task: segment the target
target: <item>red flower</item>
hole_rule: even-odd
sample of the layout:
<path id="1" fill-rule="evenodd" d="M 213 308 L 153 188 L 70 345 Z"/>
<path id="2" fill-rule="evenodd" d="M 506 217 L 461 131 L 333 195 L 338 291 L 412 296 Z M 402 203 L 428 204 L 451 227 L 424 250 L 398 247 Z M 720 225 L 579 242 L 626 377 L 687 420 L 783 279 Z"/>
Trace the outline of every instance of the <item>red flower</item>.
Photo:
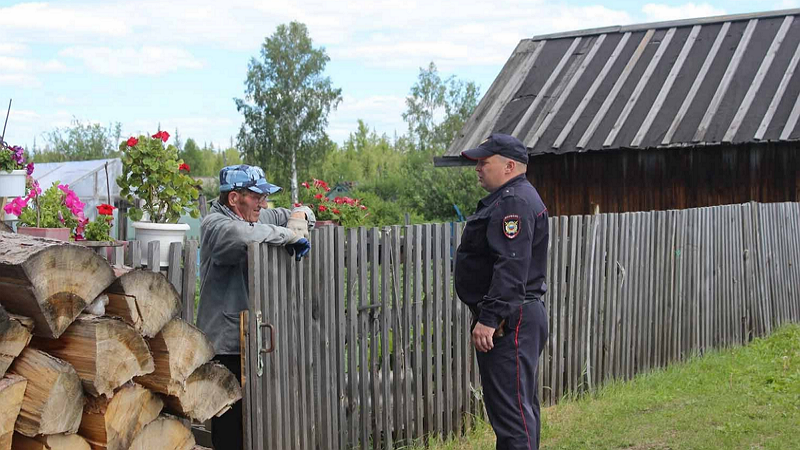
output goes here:
<path id="1" fill-rule="evenodd" d="M 341 197 L 336 196 L 333 201 L 337 204 L 341 204 L 345 202 L 344 201 Z"/>
<path id="2" fill-rule="evenodd" d="M 183 163 L 179 165 L 179 170 L 185 170 L 186 172 L 190 172 L 190 167 L 188 164 L 184 163 Z"/>
<path id="3" fill-rule="evenodd" d="M 316 194 L 314 197 L 314 198 L 319 200 L 323 198 L 323 194 L 319 193 L 321 194 Z"/>
<path id="4" fill-rule="evenodd" d="M 335 208 L 331 210 L 333 211 L 332 212 L 335 214 L 340 214 L 340 210 L 339 210 Z"/>
<path id="5" fill-rule="evenodd" d="M 293 204 L 294 207 L 298 207 L 303 206 L 303 203 L 299 202 Z"/>
<path id="6" fill-rule="evenodd" d="M 138 144 L 138 139 L 134 137 L 130 137 L 127 141 L 126 143 L 128 147 L 132 147 Z"/>
<path id="7" fill-rule="evenodd" d="M 305 187 L 307 189 L 311 188 L 310 187 L 309 183 L 308 182 L 304 182 L 300 184 L 302 185 L 301 186 Z"/>
<path id="8" fill-rule="evenodd" d="M 319 205 L 318 209 L 320 212 L 324 212 L 327 211 L 328 208 L 327 207 L 323 205 Z"/>
<path id="9" fill-rule="evenodd" d="M 154 138 L 160 139 L 164 142 L 166 142 L 169 138 L 170 136 L 168 132 L 164 131 L 160 131 L 154 135 L 151 136 Z"/>
<path id="10" fill-rule="evenodd" d="M 359 205 L 360 209 L 365 210 L 368 208 L 364 205 L 360 205 L 360 207 Z"/>
<path id="11" fill-rule="evenodd" d="M 96 207 L 100 215 L 106 215 L 108 216 L 113 215 L 113 210 L 117 208 L 113 206 L 108 204 L 102 204 Z"/>

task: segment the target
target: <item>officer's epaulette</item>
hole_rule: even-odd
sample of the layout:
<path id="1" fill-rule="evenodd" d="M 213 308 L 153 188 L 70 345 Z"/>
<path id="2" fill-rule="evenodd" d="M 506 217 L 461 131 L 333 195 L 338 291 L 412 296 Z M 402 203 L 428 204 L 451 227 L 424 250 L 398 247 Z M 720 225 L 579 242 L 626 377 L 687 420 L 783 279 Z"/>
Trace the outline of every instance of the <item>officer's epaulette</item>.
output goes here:
<path id="1" fill-rule="evenodd" d="M 503 191 L 501 197 L 502 198 L 504 198 L 512 196 L 515 194 L 515 190 L 514 187 L 505 187 Z"/>

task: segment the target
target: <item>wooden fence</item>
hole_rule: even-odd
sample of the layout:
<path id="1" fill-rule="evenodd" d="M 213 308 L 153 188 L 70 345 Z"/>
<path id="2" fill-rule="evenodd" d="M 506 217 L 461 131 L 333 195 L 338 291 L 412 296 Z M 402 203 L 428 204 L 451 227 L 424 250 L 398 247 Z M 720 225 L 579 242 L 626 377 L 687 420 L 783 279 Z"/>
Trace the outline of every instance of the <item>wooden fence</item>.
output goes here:
<path id="1" fill-rule="evenodd" d="M 469 337 L 470 314 L 454 295 L 452 284 L 453 256 L 463 225 L 433 224 L 377 229 L 323 228 L 312 232 L 312 255 L 297 264 L 280 248 L 252 243 L 249 252 L 251 311 L 275 327 L 274 352 L 262 356 L 255 325 L 251 324 L 245 369 L 249 373 L 245 387 L 247 443 L 250 449 L 391 449 L 430 437 L 462 433 L 482 410 L 479 376 Z M 551 336 L 540 361 L 539 386 L 544 405 L 556 403 L 564 394 L 592 389 L 610 379 L 627 379 L 638 373 L 712 349 L 745 343 L 788 321 L 800 321 L 800 204 L 750 204 L 686 210 L 551 218 L 546 302 Z"/>

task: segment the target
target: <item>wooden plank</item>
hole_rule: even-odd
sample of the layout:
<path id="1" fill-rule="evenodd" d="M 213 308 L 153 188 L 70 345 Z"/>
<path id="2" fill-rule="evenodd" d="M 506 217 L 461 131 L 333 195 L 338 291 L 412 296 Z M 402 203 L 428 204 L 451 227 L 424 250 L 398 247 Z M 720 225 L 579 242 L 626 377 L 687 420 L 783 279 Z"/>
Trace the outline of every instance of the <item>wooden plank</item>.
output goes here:
<path id="1" fill-rule="evenodd" d="M 311 240 L 314 244 L 311 249 L 309 279 L 306 292 L 309 303 L 308 311 L 309 327 L 311 331 L 311 340 L 312 388 L 313 421 L 314 425 L 312 436 L 315 444 L 330 445 L 326 433 L 324 390 L 324 370 L 322 366 L 324 358 L 324 340 L 321 309 L 324 293 L 324 280 L 323 271 L 325 250 L 323 229 L 314 229 L 311 233 Z"/>
<path id="2" fill-rule="evenodd" d="M 697 39 L 697 37 L 702 27 L 694 24 L 680 52 L 650 109 L 638 131 L 631 143 L 631 147 L 639 147 L 649 131 L 651 126 L 661 109 L 675 82 Z"/>
<path id="3" fill-rule="evenodd" d="M 797 46 L 795 51 L 770 103 L 754 136 L 754 140 L 762 140 L 767 130 L 771 123 L 775 113 L 779 105 L 784 98 L 785 93 L 789 83 L 792 78 L 800 60 L 800 46 Z"/>
<path id="4" fill-rule="evenodd" d="M 380 337 L 381 341 L 381 357 L 380 364 L 381 374 L 382 414 L 383 444 L 382 448 L 387 449 L 394 448 L 392 433 L 393 428 L 392 419 L 394 415 L 392 411 L 392 393 L 390 381 L 390 362 L 392 350 L 389 335 L 393 310 L 391 306 L 391 285 L 392 271 L 391 262 L 392 252 L 389 228 L 385 227 L 380 231 L 380 245 L 381 243 L 380 259 L 381 289 L 380 303 L 381 307 L 380 311 L 381 329 Z M 399 376 L 393 381 L 399 385 Z M 397 345 L 397 334 L 393 345 Z M 374 229 L 375 233 L 380 230 Z"/>
<path id="5" fill-rule="evenodd" d="M 147 266 L 149 271 L 156 272 L 160 272 L 160 241 L 155 240 L 148 243 L 147 256 Z"/>
<path id="6" fill-rule="evenodd" d="M 451 273 L 451 253 L 452 223 L 443 223 L 442 228 L 441 252 L 442 290 L 443 295 L 442 302 L 442 332 L 444 340 L 443 357 L 443 373 L 444 429 L 444 436 L 448 437 L 454 433 L 455 416 L 454 397 L 453 393 L 455 385 L 453 375 L 453 304 Z"/>
<path id="7" fill-rule="evenodd" d="M 186 245 L 183 250 L 183 256 L 184 266 L 182 274 L 182 304 L 181 317 L 189 323 L 195 323 L 195 307 L 196 309 L 195 299 L 197 287 L 197 269 L 198 241 L 194 240 L 188 240 Z"/>
<path id="8" fill-rule="evenodd" d="M 369 302 L 367 229 L 359 226 L 358 233 L 358 268 L 359 296 L 359 312 L 358 316 L 360 343 L 359 357 L 360 391 L 360 449 L 365 450 L 371 447 L 371 437 L 373 410 L 374 404 L 370 407 L 370 372 L 369 353 L 371 340 L 369 314 L 370 316 Z"/>
<path id="9" fill-rule="evenodd" d="M 347 319 L 346 330 L 348 366 L 348 388 L 347 393 L 349 416 L 347 427 L 347 432 L 349 437 L 347 449 L 358 448 L 359 439 L 360 405 L 358 401 L 359 387 L 358 379 L 359 353 L 360 349 L 358 331 L 358 238 L 357 228 L 351 228 L 346 231 L 347 241 L 345 258 L 347 278 L 346 301 Z"/>
<path id="10" fill-rule="evenodd" d="M 580 149 L 585 148 L 592 136 L 614 102 L 617 96 L 641 57 L 655 32 L 655 29 L 649 29 L 645 34 L 623 70 L 617 79 L 614 85 L 587 129 L 586 129 L 577 146 Z"/>
<path id="11" fill-rule="evenodd" d="M 653 342 L 653 367 L 657 368 L 662 366 L 663 362 L 662 345 L 663 347 L 662 330 L 664 321 L 663 312 L 663 278 L 665 230 L 665 213 L 660 211 L 655 213 L 655 240 L 654 244 L 653 279 Z"/>
<path id="12" fill-rule="evenodd" d="M 252 365 L 248 361 L 250 355 L 254 350 L 249 345 L 250 330 L 252 325 L 249 319 L 249 310 L 240 311 L 240 348 L 242 375 L 240 381 L 242 385 L 242 414 L 243 450 L 253 450 L 253 429 L 252 419 L 255 415 L 250 412 L 251 409 L 256 399 L 252 397 L 251 390 L 251 385 L 248 379 L 252 375 L 254 379 L 256 375 Z"/>
<path id="13" fill-rule="evenodd" d="M 580 222 L 581 216 L 568 216 L 569 224 L 568 257 L 567 264 L 569 271 L 566 279 L 567 285 L 567 294 L 565 298 L 565 322 L 566 326 L 565 341 L 565 364 L 566 374 L 564 391 L 571 393 L 575 391 L 577 385 L 578 371 L 576 364 L 574 347 L 575 349 L 576 338 L 574 332 L 576 328 L 575 317 L 575 308 L 579 301 L 575 288 L 578 284 L 577 275 L 579 271 L 579 261 L 578 263 L 579 252 L 577 246 L 580 239 Z"/>
<path id="14" fill-rule="evenodd" d="M 644 366 L 644 370 L 648 371 L 653 367 L 654 321 L 654 306 L 655 300 L 654 277 L 654 273 L 656 229 L 655 223 L 656 215 L 652 212 L 645 215 L 645 223 L 644 230 L 646 237 L 644 248 L 645 272 L 646 281 L 645 279 L 644 297 L 645 301 L 644 308 L 644 313 L 645 321 L 642 328 L 645 330 L 644 343 L 645 347 L 643 356 Z"/>
<path id="15" fill-rule="evenodd" d="M 264 418 L 264 400 L 261 380 L 261 376 L 257 372 L 262 360 L 259 350 L 261 344 L 257 339 L 257 317 L 259 313 L 263 314 L 261 307 L 262 301 L 261 297 L 262 293 L 263 268 L 261 264 L 262 259 L 260 251 L 261 247 L 256 243 L 248 243 L 248 273 L 249 309 L 252 315 L 248 318 L 249 322 L 248 330 L 250 331 L 248 338 L 250 353 L 246 355 L 250 370 L 245 371 L 243 366 L 243 373 L 247 373 L 249 377 L 245 382 L 245 389 L 249 386 L 250 398 L 251 402 L 247 405 L 243 405 L 243 414 L 250 430 L 245 433 L 245 441 L 251 443 L 250 450 L 264 450 L 265 437 Z"/>
<path id="16" fill-rule="evenodd" d="M 783 42 L 794 19 L 794 16 L 786 16 L 783 21 L 770 46 L 756 74 L 749 87 L 747 92 L 740 105 L 735 116 L 732 121 L 722 140 L 724 142 L 732 142 L 752 104 L 757 94 L 766 75 L 769 70 L 780 47 Z"/>
<path id="17" fill-rule="evenodd" d="M 675 247 L 673 251 L 675 259 L 675 266 L 676 286 L 674 294 L 674 310 L 675 324 L 673 327 L 673 361 L 680 361 L 682 358 L 682 341 L 684 320 L 682 314 L 683 310 L 684 288 L 684 280 L 685 242 L 684 240 L 687 227 L 687 215 L 685 210 L 675 211 L 676 220 L 677 224 L 675 234 Z"/>
<path id="18" fill-rule="evenodd" d="M 535 98 L 529 106 L 515 127 L 511 134 L 514 136 L 522 136 L 522 131 L 543 99 L 549 96 L 549 91 L 559 76 L 569 60 L 573 57 L 574 51 L 583 38 L 575 38 L 570 45 L 540 90 L 536 94 Z"/>
<path id="19" fill-rule="evenodd" d="M 271 413 L 267 419 L 272 421 L 272 428 L 276 438 L 276 444 L 278 448 L 287 448 L 290 444 L 290 439 L 287 435 L 289 415 L 286 413 L 288 400 L 284 391 L 285 385 L 282 378 L 283 365 L 283 353 L 287 350 L 282 339 L 286 333 L 281 312 L 280 284 L 280 262 L 277 251 L 278 247 L 265 247 L 268 260 L 267 264 L 270 281 L 267 285 L 266 303 L 262 307 L 270 322 L 276 327 L 275 338 L 276 342 L 275 351 L 266 358 L 271 360 L 269 376 L 271 380 L 273 404 L 270 409 Z"/>
<path id="20" fill-rule="evenodd" d="M 383 422 L 383 416 L 386 412 L 387 405 L 381 405 L 380 363 L 381 349 L 379 314 L 382 312 L 379 255 L 380 237 L 378 228 L 372 228 L 369 233 L 370 286 L 371 284 L 370 305 L 370 367 L 372 397 L 373 429 L 372 438 L 373 446 L 376 450 L 382 448 L 381 436 L 384 431 Z"/>
<path id="21" fill-rule="evenodd" d="M 736 72 L 753 34 L 758 23 L 758 19 L 754 19 L 749 21 L 742 37 L 737 46 L 733 56 L 729 62 L 725 72 L 705 113 L 693 138 L 693 142 L 700 142 L 705 140 L 705 136 L 709 126 L 715 115 L 725 95 Z"/>
<path id="22" fill-rule="evenodd" d="M 646 231 L 646 221 L 647 213 L 636 213 L 636 248 L 635 252 L 636 258 L 636 269 L 634 294 L 635 298 L 635 325 L 633 346 L 634 368 L 634 375 L 644 372 L 644 346 L 646 341 L 645 336 L 647 330 L 645 326 L 645 319 L 646 317 L 644 312 L 645 304 L 648 298 L 645 293 L 647 280 L 646 267 L 646 263 L 645 242 L 647 238 Z"/>
<path id="23" fill-rule="evenodd" d="M 552 347 L 554 343 L 552 320 L 552 308 L 554 295 L 553 293 L 554 285 L 552 281 L 554 278 L 554 261 L 556 252 L 554 241 L 554 236 L 557 231 L 552 218 L 548 218 L 548 247 L 546 280 L 547 290 L 543 299 L 545 303 L 547 316 L 548 330 L 548 335 L 547 340 L 544 344 L 543 352 L 539 363 L 541 378 L 542 405 L 553 403 L 552 398 L 552 355 Z"/>
<path id="24" fill-rule="evenodd" d="M 338 418 L 338 427 L 335 431 L 339 438 L 339 449 L 352 449 L 348 423 L 347 382 L 346 378 L 348 365 L 346 347 L 347 322 L 346 318 L 347 307 L 345 291 L 346 287 L 345 281 L 346 253 L 345 228 L 336 226 L 332 231 L 334 244 L 333 261 L 334 275 L 333 282 L 335 302 L 331 303 L 333 309 L 334 329 L 336 342 L 335 348 L 336 360 L 334 373 L 336 377 L 336 383 L 337 389 L 334 396 L 334 404 Z"/>
<path id="25" fill-rule="evenodd" d="M 455 309 L 454 313 L 455 319 L 453 334 L 454 344 L 454 359 L 453 361 L 455 385 L 455 422 L 456 432 L 457 436 L 461 436 L 465 434 L 466 430 L 464 426 L 467 410 L 465 404 L 465 399 L 468 400 L 469 390 L 468 375 L 465 365 L 468 355 L 465 350 L 466 342 L 465 340 L 468 321 L 467 308 L 460 300 L 455 291 L 453 291 L 453 298 Z M 457 248 L 461 241 L 462 231 L 462 226 L 459 222 L 454 225 L 454 250 L 452 256 L 448 259 L 455 269 L 455 256 L 457 253 Z"/>
<path id="26" fill-rule="evenodd" d="M 558 279 L 553 282 L 558 285 L 557 297 L 554 300 L 554 315 L 553 319 L 555 331 L 554 333 L 555 345 L 555 350 L 553 353 L 555 360 L 554 376 L 555 380 L 554 387 L 554 401 L 559 401 L 562 397 L 564 392 L 565 358 L 565 310 L 567 279 L 567 273 L 568 263 L 567 259 L 569 242 L 567 238 L 569 232 L 568 225 L 568 217 L 558 217 L 554 219 L 558 224 L 559 235 L 558 250 L 558 265 L 555 267 L 558 272 Z"/>
<path id="27" fill-rule="evenodd" d="M 390 247 L 391 277 L 392 315 L 390 319 L 393 335 L 392 369 L 393 373 L 392 396 L 393 401 L 392 408 L 394 415 L 393 419 L 394 445 L 399 447 L 403 444 L 408 427 L 406 419 L 406 412 L 407 408 L 405 392 L 405 386 L 408 375 L 405 357 L 410 328 L 405 327 L 405 307 L 402 291 L 404 287 L 401 277 L 401 255 L 402 251 L 401 242 L 402 236 L 401 227 L 393 226 L 390 230 Z"/>
<path id="28" fill-rule="evenodd" d="M 403 439 L 406 446 L 414 441 L 414 409 L 415 405 L 412 381 L 414 374 L 412 363 L 415 335 L 416 322 L 414 322 L 413 311 L 413 276 L 414 272 L 413 257 L 412 226 L 405 226 L 397 229 L 398 237 L 402 229 L 402 242 L 397 246 L 402 258 L 402 328 L 404 335 L 404 339 L 402 347 L 402 372 L 403 376 L 402 389 L 403 402 L 402 421 L 404 428 Z"/>
<path id="29" fill-rule="evenodd" d="M 425 431 L 424 424 L 425 398 L 423 393 L 424 379 L 424 361 L 422 357 L 424 350 L 424 339 L 427 330 L 423 321 L 423 251 L 423 235 L 424 229 L 420 224 L 409 228 L 412 234 L 413 250 L 413 326 L 414 334 L 412 372 L 414 376 L 413 381 L 415 426 L 414 427 L 414 438 L 419 442 L 423 439 Z M 410 240 L 407 234 L 407 243 Z"/>
<path id="30" fill-rule="evenodd" d="M 636 372 L 635 368 L 636 362 L 635 354 L 636 348 L 636 338 L 638 330 L 638 315 L 637 288 L 639 281 L 639 262 L 638 258 L 639 238 L 638 231 L 639 215 L 636 213 L 629 213 L 630 238 L 628 243 L 629 249 L 629 259 L 627 279 L 627 306 L 626 316 L 627 330 L 626 335 L 627 343 L 625 349 L 626 354 L 625 375 L 626 379 L 632 379 Z"/>
<path id="31" fill-rule="evenodd" d="M 129 251 L 126 260 L 126 265 L 127 265 L 133 268 L 137 268 L 141 267 L 141 252 L 142 250 L 141 241 L 137 240 L 129 241 Z"/>
<path id="32" fill-rule="evenodd" d="M 295 325 L 294 336 L 293 340 L 297 343 L 293 362 L 296 366 L 296 376 L 299 423 L 299 429 L 295 431 L 299 436 L 299 449 L 310 449 L 312 444 L 311 432 L 313 424 L 313 405 L 310 398 L 309 379 L 308 367 L 312 367 L 308 362 L 311 342 L 309 333 L 310 327 L 306 318 L 311 316 L 306 312 L 308 303 L 306 289 L 306 276 L 308 265 L 308 258 L 304 258 L 301 262 L 291 265 L 291 288 L 290 299 L 292 303 Z"/>
<path id="33" fill-rule="evenodd" d="M 798 292 L 798 286 L 800 286 L 800 223 L 800 206 L 796 203 L 786 203 L 787 217 L 789 224 L 787 230 L 792 241 L 790 248 L 792 251 L 791 262 L 793 277 L 790 285 L 793 290 L 793 298 L 794 312 L 793 321 L 797 322 L 800 321 L 800 292 Z"/>
<path id="34" fill-rule="evenodd" d="M 657 50 L 645 69 L 614 125 L 610 131 L 603 144 L 604 147 L 611 146 L 627 120 L 628 117 L 644 91 L 653 73 L 660 62 L 677 29 L 673 27 L 668 29 L 658 46 Z"/>
<path id="35" fill-rule="evenodd" d="M 168 252 L 167 278 L 172 286 L 175 288 L 179 295 L 182 293 L 182 270 L 183 272 L 182 263 L 182 248 L 183 246 L 181 242 L 174 242 L 170 244 Z"/>
<path id="36" fill-rule="evenodd" d="M 615 272 L 615 288 L 614 293 L 616 297 L 614 305 L 615 309 L 615 319 L 614 324 L 617 338 L 612 341 L 614 344 L 614 377 L 617 379 L 623 379 L 625 329 L 624 314 L 626 308 L 624 290 L 626 286 L 627 276 L 627 246 L 628 214 L 622 213 L 618 215 L 619 222 L 617 248 L 617 266 Z"/>
<path id="37" fill-rule="evenodd" d="M 575 297 L 576 301 L 574 330 L 573 335 L 574 341 L 572 345 L 574 355 L 573 360 L 575 372 L 574 392 L 579 393 L 586 389 L 584 378 L 586 366 L 585 341 L 586 341 L 585 330 L 587 307 L 587 300 L 586 296 L 588 279 L 587 271 L 590 266 L 590 259 L 588 243 L 591 231 L 590 224 L 590 216 L 581 216 L 580 221 L 580 234 L 576 236 L 578 261 L 575 268 L 576 276 L 576 290 Z"/>
<path id="38" fill-rule="evenodd" d="M 624 48 L 631 35 L 631 32 L 625 32 L 623 36 L 588 90 L 578 105 L 570 118 L 564 126 L 552 146 L 555 149 L 559 149 L 569 135 L 577 122 L 581 117 L 586 107 L 592 99 L 603 82 Z"/>
<path id="39" fill-rule="evenodd" d="M 432 326 L 434 310 L 432 270 L 433 259 L 432 254 L 432 225 L 426 223 L 423 230 L 423 278 L 424 300 L 423 337 L 423 357 L 424 361 L 423 370 L 424 383 L 423 388 L 423 396 L 425 400 L 425 435 L 432 435 L 437 431 L 434 418 L 435 418 L 433 375 L 433 359 L 435 355 L 433 344 Z"/>
<path id="40" fill-rule="evenodd" d="M 579 340 L 582 374 L 580 382 L 584 390 L 592 390 L 592 376 L 591 371 L 593 367 L 593 361 L 591 358 L 591 336 L 593 299 L 594 285 L 594 269 L 596 266 L 596 246 L 597 216 L 585 216 L 586 233 L 585 238 L 585 255 L 584 259 L 586 262 L 583 269 L 583 278 L 582 282 L 585 295 L 585 300 L 582 307 L 582 322 Z"/>
<path id="41" fill-rule="evenodd" d="M 526 137 L 522 140 L 528 148 L 534 148 L 550 124 L 553 118 L 556 116 L 589 65 L 602 45 L 608 35 L 601 33 L 595 40 L 589 52 L 584 56 L 579 54 L 579 65 L 573 74 L 569 76 L 568 82 L 564 88 L 560 93 L 554 105 L 546 113 L 541 123 L 537 126 L 532 127 Z"/>
<path id="42" fill-rule="evenodd" d="M 432 355 L 434 362 L 434 369 L 433 373 L 434 381 L 434 399 L 435 405 L 434 414 L 436 435 L 445 435 L 444 422 L 444 403 L 442 354 L 443 350 L 442 308 L 444 300 L 443 287 L 443 274 L 441 263 L 443 258 L 442 251 L 443 230 L 442 225 L 438 224 L 433 229 L 433 284 L 433 321 L 431 329 L 433 334 L 433 346 Z"/>
<path id="43" fill-rule="evenodd" d="M 665 318 L 663 340 L 664 338 L 665 365 L 672 362 L 674 325 L 675 321 L 674 308 L 675 294 L 675 268 L 676 230 L 675 211 L 667 211 L 667 237 L 665 253 L 666 268 L 665 273 L 664 316 Z"/>
<path id="44" fill-rule="evenodd" d="M 291 351 L 289 345 L 289 336 L 294 336 L 294 330 L 290 322 L 289 302 L 287 285 L 288 275 L 288 265 L 292 259 L 284 252 L 278 255 L 277 248 L 270 248 L 275 254 L 275 261 L 278 267 L 278 277 L 272 281 L 278 286 L 278 295 L 275 300 L 278 316 L 278 329 L 282 331 L 276 335 L 280 346 L 275 353 L 279 360 L 278 380 L 280 385 L 279 394 L 283 402 L 283 409 L 277 413 L 284 415 L 283 428 L 284 441 L 288 448 L 299 448 L 299 434 L 295 432 L 299 427 L 299 418 L 296 410 L 297 400 L 294 396 L 291 373 Z"/>
<path id="45" fill-rule="evenodd" d="M 727 34 L 730 27 L 730 22 L 725 22 L 721 27 L 710 50 L 706 55 L 706 58 L 691 87 L 673 120 L 670 127 L 662 140 L 662 145 L 667 145 L 671 143 L 674 135 L 683 119 L 688 111 L 704 80 L 706 75 L 714 61 L 723 41 Z"/>

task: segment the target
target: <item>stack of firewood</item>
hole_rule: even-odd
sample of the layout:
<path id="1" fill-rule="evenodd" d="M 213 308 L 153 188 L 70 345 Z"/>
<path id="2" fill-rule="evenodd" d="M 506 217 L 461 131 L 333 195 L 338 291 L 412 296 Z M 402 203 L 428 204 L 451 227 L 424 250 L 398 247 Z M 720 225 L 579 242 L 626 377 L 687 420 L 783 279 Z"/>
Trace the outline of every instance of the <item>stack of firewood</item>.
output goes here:
<path id="1" fill-rule="evenodd" d="M 176 317 L 180 309 L 180 296 L 164 275 L 156 272 L 111 267 L 105 260 L 88 248 L 55 241 L 0 232 L 0 449 L 36 449 L 181 450 L 197 448 L 190 427 L 191 421 L 203 422 L 228 410 L 242 396 L 239 381 L 224 367 L 211 361 L 215 351 L 205 335 L 192 325 Z"/>

